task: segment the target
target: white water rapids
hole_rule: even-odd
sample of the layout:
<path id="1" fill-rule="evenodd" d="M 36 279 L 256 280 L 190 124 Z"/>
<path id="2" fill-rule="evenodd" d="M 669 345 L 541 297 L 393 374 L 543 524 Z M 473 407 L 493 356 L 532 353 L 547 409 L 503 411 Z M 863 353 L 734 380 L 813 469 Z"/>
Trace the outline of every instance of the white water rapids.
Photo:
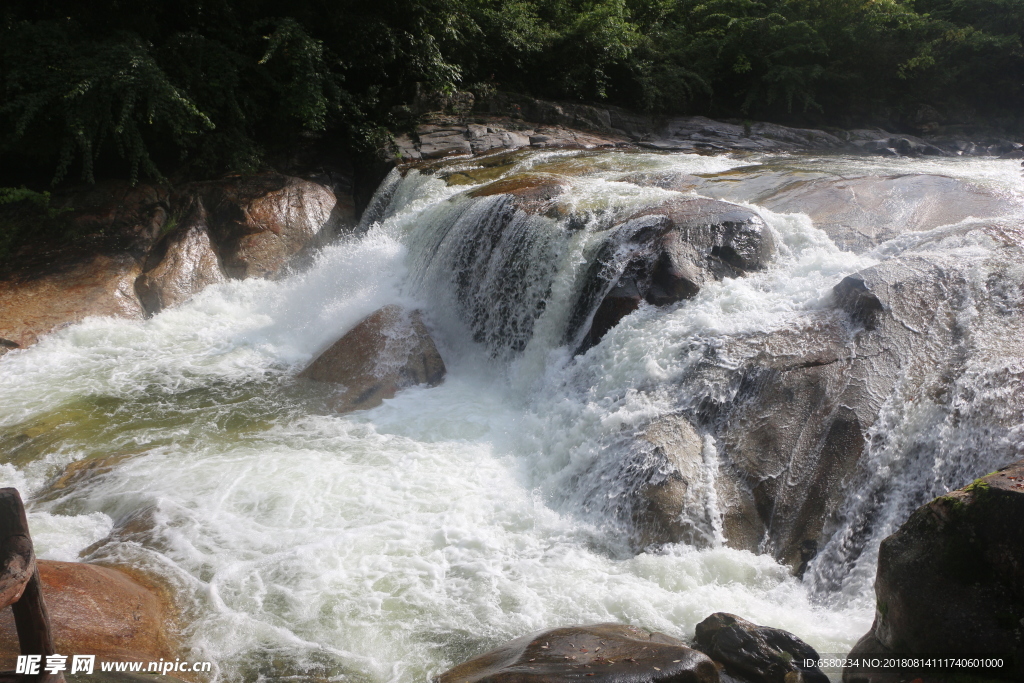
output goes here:
<path id="1" fill-rule="evenodd" d="M 470 188 L 413 172 L 398 184 L 382 221 L 323 250 L 310 269 L 279 281 L 235 281 L 207 289 L 190 302 L 144 322 L 93 318 L 0 358 L 0 485 L 18 487 L 31 502 L 29 520 L 40 557 L 133 565 L 169 584 L 175 593 L 190 659 L 214 661 L 216 681 L 327 680 L 408 683 L 425 681 L 456 663 L 524 633 L 561 625 L 618 620 L 689 639 L 697 622 L 719 610 L 791 631 L 823 653 L 845 653 L 870 626 L 874 611 L 872 556 L 840 594 L 821 597 L 771 558 L 718 545 L 702 550 L 676 545 L 635 553 L 595 496 L 617 495 L 613 480 L 603 490 L 579 481 L 609 468 L 617 438 L 679 404 L 666 388 L 692 364 L 696 341 L 785 326 L 793 315 L 820 307 L 837 281 L 884 258 L 884 249 L 860 256 L 839 249 L 804 216 L 760 210 L 782 247 L 767 271 L 710 284 L 696 298 L 664 310 L 644 305 L 575 361 L 561 336 L 596 231 L 615 215 L 671 197 L 673 192 L 615 181 L 626 172 L 654 170 L 713 173 L 757 162 L 747 158 L 614 152 L 597 155 L 546 152 L 523 156 L 518 170 L 545 163 L 590 164 L 590 174 L 574 176 L 568 201 L 591 222 L 570 232 L 546 218 L 533 219 L 521 281 L 473 281 L 487 312 L 483 338 L 464 321 L 452 290 L 450 265 L 437 255 L 454 253 L 437 230 L 468 204 L 455 196 Z M 449 372 L 441 387 L 408 389 L 376 409 L 338 416 L 326 410 L 328 388 L 294 380 L 296 371 L 365 316 L 389 302 L 424 309 Z M 928 172 L 959 176 L 1005 193 L 1020 186 L 1018 162 L 986 160 L 870 160 L 791 158 L 786 163 L 872 174 Z M 714 477 L 715 443 L 704 445 L 709 479 Z M 518 287 L 511 313 L 500 291 Z M 455 226 L 447 238 L 466 241 Z M 61 475 L 76 462 L 75 476 Z"/>

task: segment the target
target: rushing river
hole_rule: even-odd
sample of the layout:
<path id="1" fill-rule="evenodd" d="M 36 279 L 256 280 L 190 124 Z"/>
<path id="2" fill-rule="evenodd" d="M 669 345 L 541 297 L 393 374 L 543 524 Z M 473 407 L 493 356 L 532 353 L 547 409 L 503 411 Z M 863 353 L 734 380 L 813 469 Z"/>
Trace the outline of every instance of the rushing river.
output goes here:
<path id="1" fill-rule="evenodd" d="M 95 318 L 50 335 L 35 346 L 0 358 L 0 484 L 17 486 L 31 502 L 29 520 L 40 557 L 137 566 L 173 588 L 190 658 L 215 662 L 217 681 L 326 680 L 420 683 L 462 660 L 524 633 L 563 624 L 622 621 L 689 638 L 697 622 L 718 610 L 791 631 L 824 653 L 845 653 L 870 626 L 874 611 L 872 552 L 868 552 L 839 590 L 823 594 L 766 555 L 731 549 L 718 542 L 701 550 L 678 544 L 637 553 L 595 497 L 618 495 L 611 480 L 605 490 L 578 482 L 603 468 L 617 436 L 677 407 L 681 398 L 666 389 L 687 370 L 695 342 L 784 327 L 794 315 L 820 307 L 840 279 L 887 257 L 884 247 L 859 255 L 840 249 L 804 215 L 761 211 L 781 248 L 771 268 L 753 275 L 712 283 L 693 299 L 664 310 L 643 306 L 578 359 L 563 342 L 564 323 L 595 238 L 617 215 L 662 201 L 675 193 L 619 181 L 627 173 L 659 171 L 717 174 L 764 164 L 844 175 L 934 173 L 964 178 L 1011 197 L 1020 189 L 1019 162 L 972 159 L 907 160 L 548 152 L 523 154 L 507 173 L 541 169 L 570 177 L 572 191 L 562 199 L 581 223 L 568 230 L 554 219 L 535 219 L 519 257 L 529 264 L 512 278 L 482 271 L 471 285 L 488 316 L 472 330 L 461 314 L 445 255 L 472 243 L 472 207 L 458 197 L 481 179 L 468 175 L 457 185 L 424 173 L 390 178 L 365 231 L 325 248 L 309 269 L 278 281 L 234 281 L 207 289 L 188 303 L 143 322 Z M 441 387 L 408 389 L 378 408 L 340 416 L 327 410 L 329 388 L 294 379 L 311 358 L 370 313 L 389 302 L 423 309 L 449 370 Z"/>

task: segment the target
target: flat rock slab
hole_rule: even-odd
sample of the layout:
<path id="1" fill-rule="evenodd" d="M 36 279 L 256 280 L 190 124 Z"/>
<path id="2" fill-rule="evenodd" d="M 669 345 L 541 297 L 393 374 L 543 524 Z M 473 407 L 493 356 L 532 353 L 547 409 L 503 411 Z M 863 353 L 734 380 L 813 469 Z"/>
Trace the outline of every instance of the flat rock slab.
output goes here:
<path id="1" fill-rule="evenodd" d="M 504 646 L 459 665 L 441 675 L 436 683 L 539 683 L 571 681 L 588 681 L 612 683 L 718 683 L 718 669 L 709 657 L 664 634 L 652 633 L 636 627 L 617 624 L 597 624 L 554 629 L 517 639 Z"/>
<path id="2" fill-rule="evenodd" d="M 77 323 L 90 316 L 109 316 L 140 319 L 144 317 L 144 310 L 134 291 L 135 280 L 142 271 L 138 261 L 127 253 L 113 256 L 98 255 L 88 260 L 57 270 L 41 273 L 30 278 L 0 280 L 0 337 L 21 347 L 32 345 L 42 336 L 64 326 Z"/>
<path id="3" fill-rule="evenodd" d="M 173 658 L 166 630 L 170 616 L 168 604 L 162 595 L 122 571 L 90 564 L 39 560 L 38 567 L 44 596 L 50 618 L 56 651 L 62 654 L 96 654 L 98 661 L 154 661 Z M 18 650 L 18 640 L 11 610 L 4 610 L 0 615 L 0 670 L 14 669 Z"/>

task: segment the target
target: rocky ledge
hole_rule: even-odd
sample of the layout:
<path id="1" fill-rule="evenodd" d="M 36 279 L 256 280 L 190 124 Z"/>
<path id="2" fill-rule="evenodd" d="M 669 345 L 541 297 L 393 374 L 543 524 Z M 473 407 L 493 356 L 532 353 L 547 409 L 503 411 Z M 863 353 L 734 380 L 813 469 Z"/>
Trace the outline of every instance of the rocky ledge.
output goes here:
<path id="1" fill-rule="evenodd" d="M 477 103 L 471 93 L 460 93 L 462 100 L 456 116 L 433 111 L 430 121 L 395 139 L 394 156 L 397 161 L 406 162 L 527 147 L 585 149 L 628 146 L 658 150 L 709 153 L 728 151 L 769 152 L 839 152 L 897 157 L 938 156 L 994 156 L 1004 158 L 1024 158 L 1024 143 L 985 135 L 976 139 L 953 130 L 944 130 L 937 125 L 925 127 L 924 137 L 879 128 L 829 131 L 785 126 L 766 122 L 717 121 L 703 116 L 657 117 L 608 106 L 552 102 L 510 93 L 498 93 Z"/>

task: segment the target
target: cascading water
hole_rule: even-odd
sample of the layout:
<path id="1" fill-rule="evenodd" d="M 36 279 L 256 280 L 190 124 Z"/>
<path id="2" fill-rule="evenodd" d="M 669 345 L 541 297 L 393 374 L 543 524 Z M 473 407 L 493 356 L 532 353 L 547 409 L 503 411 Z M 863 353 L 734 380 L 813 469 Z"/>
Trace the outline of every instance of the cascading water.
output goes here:
<path id="1" fill-rule="evenodd" d="M 775 237 L 779 254 L 766 270 L 710 283 L 693 298 L 664 309 L 643 304 L 576 359 L 564 335 L 590 260 L 620 218 L 680 194 L 622 181 L 629 173 L 727 174 L 757 163 L 784 163 L 821 172 L 927 172 L 959 175 L 1009 194 L 1019 181 L 1014 162 L 966 160 L 910 162 L 827 159 L 762 159 L 655 154 L 519 153 L 505 169 L 488 169 L 485 181 L 527 173 L 557 176 L 569 187 L 546 215 L 516 213 L 506 196 L 468 197 L 484 180 L 452 163 L 440 174 L 391 174 L 372 204 L 361 233 L 325 248 L 310 269 L 281 281 L 232 281 L 206 290 L 188 303 L 143 322 L 95 318 L 51 335 L 29 350 L 9 353 L 0 362 L 5 391 L 0 397 L 0 480 L 31 495 L 30 522 L 41 557 L 131 564 L 173 588 L 192 659 L 214 661 L 217 680 L 310 680 L 421 681 L 468 657 L 531 630 L 574 623 L 623 620 L 686 638 L 710 612 L 727 611 L 793 632 L 823 652 L 845 653 L 870 625 L 875 605 L 871 591 L 876 543 L 925 498 L 1021 455 L 1021 430 L 983 431 L 992 410 L 1011 420 L 1022 368 L 986 365 L 994 316 L 964 309 L 964 329 L 974 330 L 950 410 L 934 409 L 894 391 L 873 429 L 858 485 L 804 581 L 768 556 L 726 547 L 716 483 L 723 445 L 702 434 L 703 477 L 687 513 L 697 546 L 680 543 L 638 548 L 630 532 L 635 484 L 658 466 L 631 436 L 651 420 L 729 397 L 735 386 L 704 371 L 710 353 L 725 371 L 757 355 L 728 342 L 785 328 L 828 307 L 836 282 L 915 246 L 899 239 L 861 256 L 841 250 L 805 216 L 758 209 Z M 298 369 L 362 318 L 389 302 L 423 309 L 449 369 L 441 387 L 409 389 L 372 410 L 337 416 L 327 410 L 329 389 L 293 379 Z M 990 244 L 963 243 L 964 255 L 993 250 Z M 999 446 L 980 459 L 968 456 L 991 441 Z M 893 485 L 900 472 L 914 474 L 913 483 Z"/>

